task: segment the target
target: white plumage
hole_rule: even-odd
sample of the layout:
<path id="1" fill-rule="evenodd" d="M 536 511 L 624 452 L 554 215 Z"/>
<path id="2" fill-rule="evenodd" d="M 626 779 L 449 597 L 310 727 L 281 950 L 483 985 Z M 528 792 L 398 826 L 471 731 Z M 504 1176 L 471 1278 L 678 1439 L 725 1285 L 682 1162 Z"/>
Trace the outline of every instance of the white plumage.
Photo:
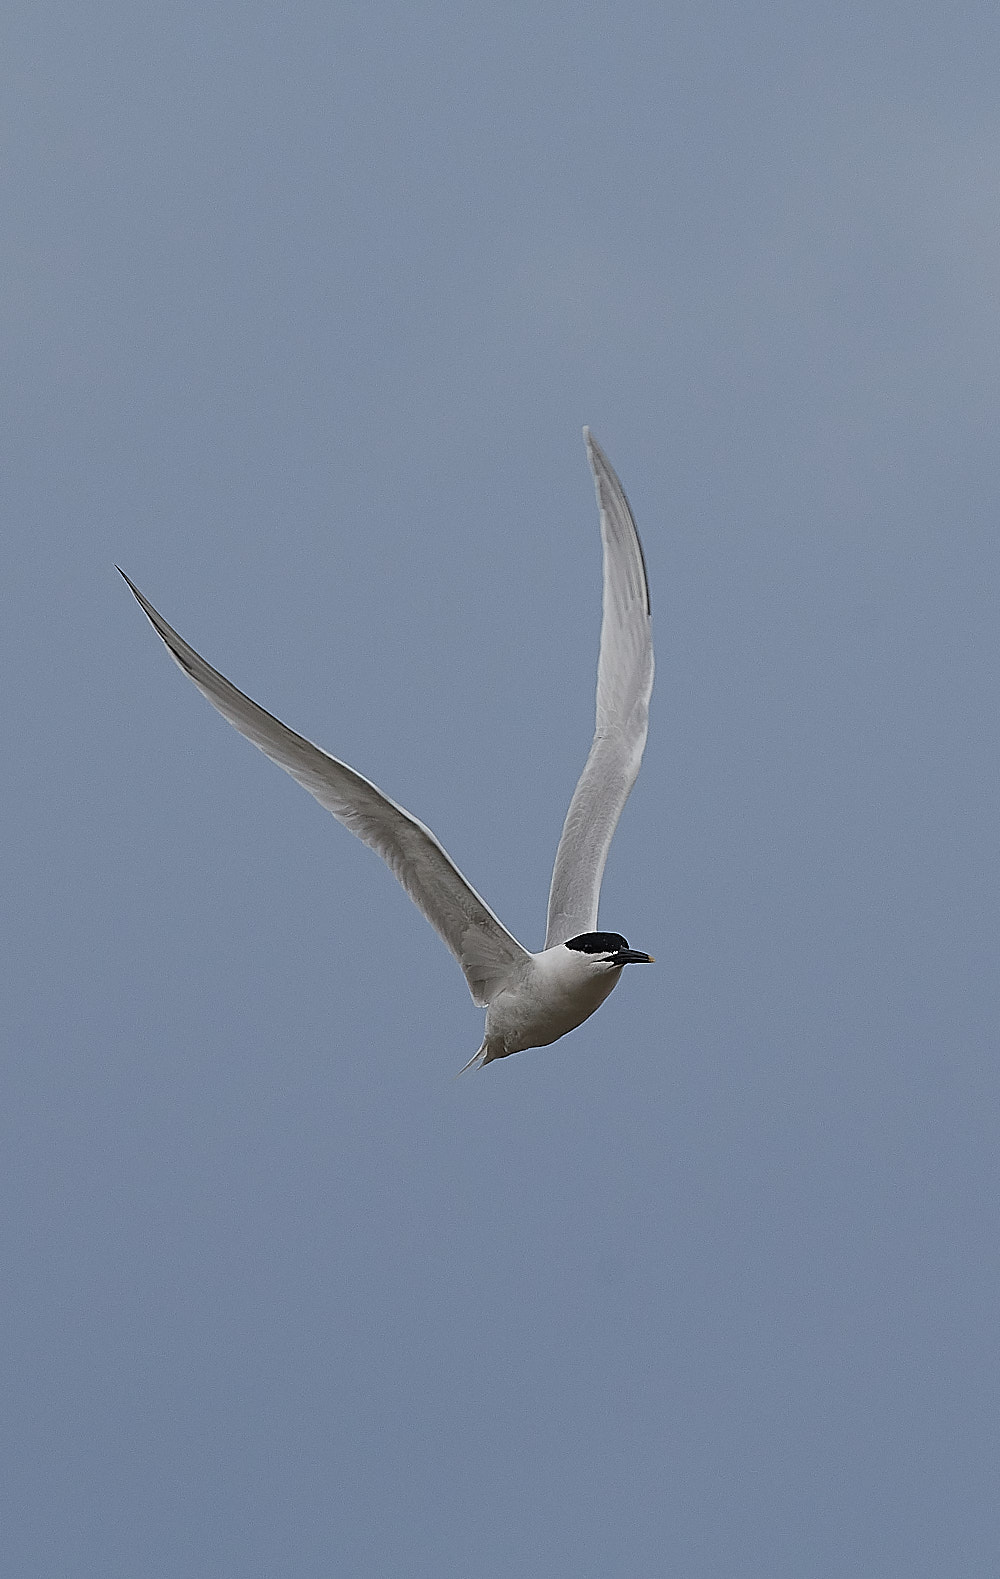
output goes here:
<path id="1" fill-rule="evenodd" d="M 223 716 L 317 799 L 329 812 L 380 855 L 459 961 L 474 1001 L 487 1009 L 484 1041 L 470 1063 L 486 1063 L 533 1046 L 548 1045 L 587 1018 L 614 988 L 626 963 L 650 961 L 617 934 L 596 932 L 600 887 L 609 846 L 622 809 L 638 773 L 645 744 L 653 668 L 648 587 L 641 546 L 625 495 L 602 451 L 585 428 L 585 439 L 596 486 L 603 544 L 604 586 L 595 735 L 567 814 L 552 873 L 544 950 L 534 955 L 522 947 L 463 876 L 431 831 L 356 771 L 295 733 L 235 688 L 172 629 L 126 575 L 126 581 L 173 658 Z"/>

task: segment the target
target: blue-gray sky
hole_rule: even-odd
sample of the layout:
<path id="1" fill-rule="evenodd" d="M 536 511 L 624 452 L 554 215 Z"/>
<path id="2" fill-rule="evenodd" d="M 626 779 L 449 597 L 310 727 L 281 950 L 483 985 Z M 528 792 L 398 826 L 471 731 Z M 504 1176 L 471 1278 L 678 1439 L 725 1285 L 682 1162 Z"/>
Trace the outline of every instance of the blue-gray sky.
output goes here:
<path id="1" fill-rule="evenodd" d="M 5 1033 L 2 1161 L 5 1564 L 24 1579 L 244 1579 L 248 1575 L 525 1579 L 927 1579 L 995 1574 L 998 1545 L 997 661 L 1000 120 L 995 6 L 735 4 L 433 5 L 33 4 L 8 8 L 3 47 L 3 716 Z M 427 821 L 522 942 L 540 946 L 551 856 L 592 729 L 601 557 L 581 424 L 607 448 L 635 507 L 652 581 L 658 671 L 647 759 L 611 852 L 600 919 L 658 957 L 569 1040 L 453 1082 L 482 1032 L 458 968 L 383 867 L 210 710 L 169 661 L 111 566 L 117 558 L 185 636 L 262 704 L 351 762 Z"/>

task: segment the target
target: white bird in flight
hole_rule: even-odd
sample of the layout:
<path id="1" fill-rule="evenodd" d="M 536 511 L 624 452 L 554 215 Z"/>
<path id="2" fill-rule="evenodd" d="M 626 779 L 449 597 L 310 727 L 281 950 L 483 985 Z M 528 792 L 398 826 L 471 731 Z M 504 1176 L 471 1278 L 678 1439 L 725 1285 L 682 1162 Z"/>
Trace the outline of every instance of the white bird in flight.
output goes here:
<path id="1" fill-rule="evenodd" d="M 555 1041 L 590 1017 L 615 987 L 626 963 L 652 963 L 652 956 L 630 948 L 621 934 L 597 930 L 599 893 L 610 841 L 639 770 L 646 739 L 654 669 L 648 586 L 642 549 L 625 493 L 604 454 L 585 427 L 584 435 L 597 493 L 603 546 L 603 612 L 597 682 L 595 735 L 562 829 L 551 880 L 544 949 L 532 954 L 519 943 L 466 880 L 429 828 L 353 769 L 294 732 L 249 699 L 206 662 L 166 622 L 125 574 L 121 573 L 172 656 L 212 705 L 240 732 L 312 794 L 316 800 L 381 857 L 457 959 L 476 1005 L 487 1008 L 483 1042 L 465 1069 Z"/>

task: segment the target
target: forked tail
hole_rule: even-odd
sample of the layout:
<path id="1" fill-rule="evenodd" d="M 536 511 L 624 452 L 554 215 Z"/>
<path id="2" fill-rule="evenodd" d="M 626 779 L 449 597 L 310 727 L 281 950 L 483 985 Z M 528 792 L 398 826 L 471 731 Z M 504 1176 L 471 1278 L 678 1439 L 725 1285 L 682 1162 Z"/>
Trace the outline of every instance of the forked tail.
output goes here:
<path id="1" fill-rule="evenodd" d="M 459 1076 L 474 1066 L 480 1067 L 486 1062 L 487 1052 L 487 1045 L 485 1037 L 483 1043 L 466 1065 L 462 1068 L 454 1078 L 459 1078 Z"/>

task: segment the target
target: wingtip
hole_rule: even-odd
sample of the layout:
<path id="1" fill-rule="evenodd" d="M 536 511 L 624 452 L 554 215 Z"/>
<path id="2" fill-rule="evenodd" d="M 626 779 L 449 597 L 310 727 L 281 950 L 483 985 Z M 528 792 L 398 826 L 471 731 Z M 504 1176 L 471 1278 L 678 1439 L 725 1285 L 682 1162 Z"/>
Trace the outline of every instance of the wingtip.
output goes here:
<path id="1" fill-rule="evenodd" d="M 145 614 L 160 636 L 166 641 L 162 627 L 165 623 L 132 580 L 117 564 L 115 567 L 126 583 Z"/>
<path id="2" fill-rule="evenodd" d="M 602 473 L 613 474 L 610 464 L 600 445 L 589 426 L 585 426 L 583 430 L 588 459 L 595 481 L 599 481 Z"/>

